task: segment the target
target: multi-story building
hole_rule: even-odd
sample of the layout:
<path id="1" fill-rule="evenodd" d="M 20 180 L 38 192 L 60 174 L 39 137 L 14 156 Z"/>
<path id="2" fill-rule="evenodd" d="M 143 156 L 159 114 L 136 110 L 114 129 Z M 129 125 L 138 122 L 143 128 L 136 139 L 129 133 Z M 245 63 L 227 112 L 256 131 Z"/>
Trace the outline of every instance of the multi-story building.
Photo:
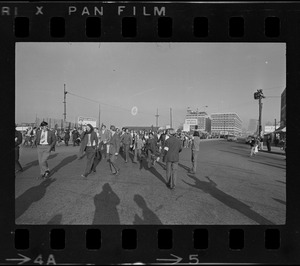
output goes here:
<path id="1" fill-rule="evenodd" d="M 280 121 L 280 125 L 281 127 L 285 127 L 286 125 L 286 88 L 285 88 L 281 95 L 281 106 Z"/>
<path id="2" fill-rule="evenodd" d="M 192 110 L 188 108 L 187 111 L 185 119 L 185 124 L 188 125 L 190 130 L 195 130 L 197 125 L 199 131 L 207 132 L 210 133 L 211 129 L 211 120 L 207 113 L 205 112 L 192 111 Z"/>
<path id="3" fill-rule="evenodd" d="M 233 135 L 237 136 L 241 134 L 242 132 L 242 121 L 239 116 L 235 113 L 213 113 L 215 114 L 211 114 L 211 134 L 214 135 Z"/>

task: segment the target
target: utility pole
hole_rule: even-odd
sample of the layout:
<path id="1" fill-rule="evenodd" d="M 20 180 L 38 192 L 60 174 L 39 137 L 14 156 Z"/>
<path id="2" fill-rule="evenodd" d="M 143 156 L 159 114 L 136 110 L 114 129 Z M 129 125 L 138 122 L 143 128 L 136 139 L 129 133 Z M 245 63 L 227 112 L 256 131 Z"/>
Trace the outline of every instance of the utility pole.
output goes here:
<path id="1" fill-rule="evenodd" d="M 170 108 L 170 126 L 172 129 L 172 108 Z"/>
<path id="2" fill-rule="evenodd" d="M 199 127 L 198 117 L 198 107 L 196 113 L 197 111 L 196 115 L 197 123 L 197 126 L 194 128 L 196 129 L 200 128 Z"/>
<path id="3" fill-rule="evenodd" d="M 100 105 L 99 103 L 99 108 L 98 121 L 98 127 L 100 131 L 100 125 L 101 127 L 100 122 L 100 113 L 101 115 L 100 110 Z"/>
<path id="4" fill-rule="evenodd" d="M 159 116 L 158 112 L 158 108 L 157 107 L 157 112 L 155 116 L 156 118 L 156 126 L 158 129 L 158 120 Z"/>
<path id="5" fill-rule="evenodd" d="M 66 96 L 67 92 L 65 88 L 65 83 L 64 85 L 64 103 L 63 101 L 64 105 L 64 114 L 63 112 L 64 118 L 64 127 L 66 123 Z"/>
<path id="6" fill-rule="evenodd" d="M 274 126 L 276 132 L 276 117 L 275 119 L 275 128 Z"/>
<path id="7" fill-rule="evenodd" d="M 261 136 L 262 127 L 261 123 L 262 115 L 262 99 L 266 97 L 263 94 L 262 89 L 258 89 L 260 90 L 256 90 L 258 91 L 254 93 L 254 99 L 257 100 L 258 98 L 259 102 L 259 126 L 258 135 Z"/>

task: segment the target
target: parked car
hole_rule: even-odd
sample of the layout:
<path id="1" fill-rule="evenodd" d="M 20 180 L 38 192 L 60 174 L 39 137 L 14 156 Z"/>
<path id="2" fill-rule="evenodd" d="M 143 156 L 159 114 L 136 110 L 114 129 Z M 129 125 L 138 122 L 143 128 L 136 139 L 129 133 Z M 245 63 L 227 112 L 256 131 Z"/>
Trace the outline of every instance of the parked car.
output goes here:
<path id="1" fill-rule="evenodd" d="M 237 137 L 233 135 L 229 135 L 227 138 L 227 141 L 237 141 Z"/>

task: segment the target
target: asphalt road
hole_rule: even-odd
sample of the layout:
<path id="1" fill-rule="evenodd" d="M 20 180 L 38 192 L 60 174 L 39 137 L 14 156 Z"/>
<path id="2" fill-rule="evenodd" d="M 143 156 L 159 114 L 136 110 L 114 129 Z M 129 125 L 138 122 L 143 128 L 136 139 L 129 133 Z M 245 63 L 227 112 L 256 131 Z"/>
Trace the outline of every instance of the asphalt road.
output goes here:
<path id="1" fill-rule="evenodd" d="M 15 211 L 17 224 L 65 224 L 80 225 L 103 224 L 121 224 L 126 225 L 139 224 L 153 224 L 234 225 L 260 225 L 285 224 L 286 210 L 286 163 L 284 155 L 260 152 L 254 157 L 249 158 L 250 150 L 249 145 L 221 140 L 202 140 L 198 161 L 198 169 L 196 174 L 192 175 L 188 171 L 191 166 L 190 157 L 190 149 L 184 149 L 180 155 L 177 184 L 175 190 L 169 190 L 165 184 L 165 171 L 162 164 L 158 164 L 153 168 L 147 169 L 146 163 L 141 164 L 125 163 L 123 158 L 119 155 L 118 161 L 121 171 L 119 176 L 111 176 L 108 162 L 104 158 L 97 167 L 97 173 L 90 175 L 85 179 L 81 177 L 87 159 L 77 160 L 77 154 L 80 147 L 64 146 L 56 147 L 56 152 L 52 153 L 48 162 L 51 172 L 50 178 L 46 180 L 37 179 L 39 172 L 36 148 L 22 147 L 20 153 L 20 161 L 25 171 L 16 175 L 15 192 Z"/>

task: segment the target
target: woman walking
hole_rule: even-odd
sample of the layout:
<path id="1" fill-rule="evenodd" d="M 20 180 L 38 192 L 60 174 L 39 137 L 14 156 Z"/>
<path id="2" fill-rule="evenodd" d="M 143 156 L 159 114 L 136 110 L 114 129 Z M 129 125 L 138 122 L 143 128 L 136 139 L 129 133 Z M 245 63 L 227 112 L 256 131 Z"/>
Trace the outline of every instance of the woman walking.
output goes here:
<path id="1" fill-rule="evenodd" d="M 84 172 L 81 176 L 85 178 L 91 173 L 92 168 L 96 151 L 96 150 L 98 146 L 98 138 L 96 132 L 94 132 L 94 129 L 92 125 L 91 124 L 87 124 L 86 130 L 84 133 L 82 140 L 82 148 L 85 152 L 86 153 L 87 161 L 86 167 Z"/>

